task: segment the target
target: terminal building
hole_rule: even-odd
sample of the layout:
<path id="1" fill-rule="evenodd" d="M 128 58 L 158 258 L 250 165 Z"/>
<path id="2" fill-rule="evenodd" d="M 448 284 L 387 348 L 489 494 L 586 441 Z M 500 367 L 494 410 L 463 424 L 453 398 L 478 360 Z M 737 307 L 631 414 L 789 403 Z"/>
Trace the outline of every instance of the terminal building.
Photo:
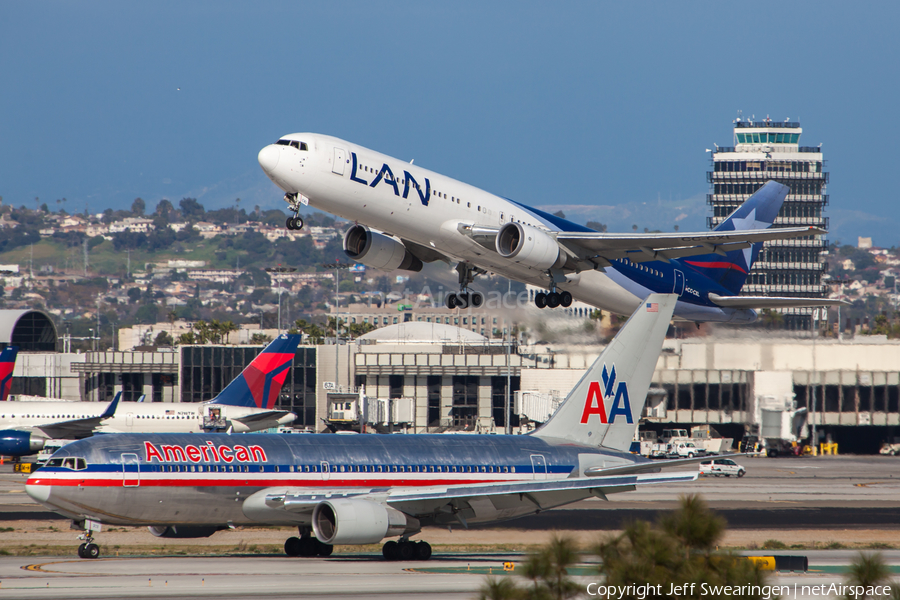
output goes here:
<path id="1" fill-rule="evenodd" d="M 802 130 L 798 122 L 748 121 L 739 118 L 734 121 L 733 146 L 717 146 L 711 157 L 711 169 L 706 175 L 711 190 L 706 199 L 713 215 L 708 218 L 708 228 L 713 229 L 766 182 L 773 179 L 791 188 L 773 227 L 811 226 L 828 229 L 828 218 L 823 214 L 829 200 L 826 190 L 828 179 L 821 147 L 800 146 Z M 824 236 L 809 237 L 766 242 L 741 293 L 749 295 L 786 295 L 802 297 L 825 297 L 828 289 L 821 281 L 826 268 L 822 252 L 828 245 Z M 794 330 L 811 330 L 814 308 L 784 309 L 784 328 Z"/>
<path id="2" fill-rule="evenodd" d="M 300 346 L 276 407 L 296 413 L 295 428 L 313 431 L 357 430 L 432 433 L 447 431 L 525 432 L 547 418 L 602 350 L 602 345 L 519 345 L 444 323 L 413 321 L 383 327 L 349 343 Z M 876 452 L 881 443 L 900 435 L 900 342 L 865 334 L 844 341 L 809 338 L 758 338 L 749 333 L 725 338 L 668 339 L 658 361 L 641 427 L 655 429 L 711 424 L 724 436 L 739 440 L 747 433 L 779 421 L 802 421 L 803 437 L 811 435 L 813 423 L 819 441 L 836 441 L 843 452 Z M 215 397 L 262 349 L 263 345 L 183 345 L 174 349 L 64 353 L 45 349 L 59 344 L 51 319 L 39 311 L 0 311 L 0 345 L 14 342 L 22 348 L 13 374 L 15 399 L 43 396 L 65 400 L 109 401 L 119 391 L 128 400 L 200 402 Z"/>

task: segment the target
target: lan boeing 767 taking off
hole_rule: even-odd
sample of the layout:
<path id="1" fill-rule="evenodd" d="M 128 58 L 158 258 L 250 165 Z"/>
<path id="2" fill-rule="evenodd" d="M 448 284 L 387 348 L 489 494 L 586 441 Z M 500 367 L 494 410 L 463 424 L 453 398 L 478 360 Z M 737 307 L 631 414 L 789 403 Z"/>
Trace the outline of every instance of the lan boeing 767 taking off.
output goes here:
<path id="1" fill-rule="evenodd" d="M 630 314 L 649 293 L 676 293 L 679 298 L 674 317 L 688 321 L 753 322 L 757 316 L 753 308 L 782 308 L 829 305 L 840 301 L 824 299 L 738 296 L 764 241 L 822 235 L 825 231 L 808 227 L 770 229 L 787 195 L 788 187 L 770 180 L 713 231 L 694 233 L 611 234 L 598 232 L 406 162 L 330 136 L 308 133 L 287 135 L 259 152 L 258 160 L 266 175 L 282 189 L 294 215 L 306 204 L 357 223 L 345 233 L 344 250 L 351 259 L 378 269 L 420 271 L 424 262 L 439 260 L 458 263 L 460 294 L 449 294 L 446 299 L 449 308 L 482 305 L 483 295 L 467 291 L 476 275 L 491 272 L 549 290 L 534 297 L 539 308 L 571 305 L 573 298 L 619 314 Z M 289 229 L 302 228 L 302 220 L 295 215 L 286 222 Z"/>
<path id="2" fill-rule="evenodd" d="M 301 536 L 288 538 L 284 548 L 288 555 L 329 555 L 333 544 L 372 544 L 394 536 L 400 540 L 386 542 L 382 551 L 387 559 L 427 559 L 432 553 L 428 543 L 408 540 L 426 525 L 457 526 L 506 520 L 594 497 L 633 490 L 637 486 L 695 480 L 698 471 L 659 474 L 660 464 L 628 452 L 676 302 L 676 296 L 652 294 L 645 300 L 544 425 L 529 435 L 426 435 L 130 434 L 99 436 L 65 445 L 27 481 L 26 490 L 33 499 L 86 526 L 85 542 L 79 549 L 79 556 L 95 558 L 100 552 L 91 535 L 100 525 L 148 525 L 158 536 L 205 537 L 230 525 L 297 525 Z M 695 462 L 701 459 L 668 462 L 667 466 Z"/>

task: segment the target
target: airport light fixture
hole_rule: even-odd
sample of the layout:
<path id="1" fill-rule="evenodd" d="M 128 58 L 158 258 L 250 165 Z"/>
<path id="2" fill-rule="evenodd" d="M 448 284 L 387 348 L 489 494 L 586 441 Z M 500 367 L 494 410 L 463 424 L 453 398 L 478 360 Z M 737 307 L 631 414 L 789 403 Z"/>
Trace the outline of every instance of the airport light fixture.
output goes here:
<path id="1" fill-rule="evenodd" d="M 339 276 L 340 270 L 347 269 L 354 265 L 349 263 L 334 262 L 320 265 L 327 269 L 334 269 L 335 273 L 335 303 L 334 307 L 335 337 L 335 376 L 336 392 L 340 393 L 341 389 L 339 381 L 339 359 L 340 331 L 339 304 L 340 300 L 339 293 Z"/>
<path id="2" fill-rule="evenodd" d="M 274 274 L 273 279 L 278 281 L 278 297 L 279 301 L 278 306 L 278 331 L 280 336 L 282 331 L 281 316 L 282 304 L 281 300 L 284 289 L 283 286 L 283 279 L 279 275 L 283 276 L 286 273 L 291 273 L 296 271 L 298 269 L 291 267 L 284 267 L 280 265 L 276 267 L 268 267 L 264 270 L 269 273 Z"/>

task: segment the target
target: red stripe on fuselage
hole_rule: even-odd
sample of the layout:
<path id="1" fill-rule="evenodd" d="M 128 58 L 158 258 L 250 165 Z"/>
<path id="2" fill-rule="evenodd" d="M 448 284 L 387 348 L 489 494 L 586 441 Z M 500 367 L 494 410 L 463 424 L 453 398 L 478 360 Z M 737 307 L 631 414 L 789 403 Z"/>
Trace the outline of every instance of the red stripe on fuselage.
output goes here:
<path id="1" fill-rule="evenodd" d="M 713 268 L 735 270 L 745 274 L 748 272 L 738 265 L 730 262 L 712 262 L 704 263 L 693 261 L 683 261 L 695 267 Z"/>
<path id="2" fill-rule="evenodd" d="M 349 480 L 332 478 L 327 480 L 319 479 L 314 480 L 279 478 L 254 479 L 250 478 L 156 478 L 148 475 L 140 478 L 139 484 L 130 487 L 262 487 L 285 486 L 313 488 L 361 488 L 366 489 L 384 487 L 425 487 L 470 484 L 532 481 L 533 477 L 518 479 L 431 479 L 427 480 L 415 479 L 355 479 Z M 115 477 L 100 479 L 72 479 L 47 477 L 27 479 L 26 485 L 35 485 L 69 487 L 123 487 L 122 473 L 117 473 Z M 125 482 L 138 481 L 137 473 L 128 473 Z"/>

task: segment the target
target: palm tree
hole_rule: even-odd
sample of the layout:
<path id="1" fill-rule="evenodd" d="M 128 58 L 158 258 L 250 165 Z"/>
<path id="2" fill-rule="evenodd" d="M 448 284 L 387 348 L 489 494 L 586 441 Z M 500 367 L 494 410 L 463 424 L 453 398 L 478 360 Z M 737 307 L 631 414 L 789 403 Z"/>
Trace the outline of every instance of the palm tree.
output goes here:
<path id="1" fill-rule="evenodd" d="M 479 593 L 479 600 L 517 600 L 522 598 L 522 592 L 510 578 L 495 578 L 493 577 L 486 580 Z"/>
<path id="2" fill-rule="evenodd" d="M 892 581 L 892 575 L 890 567 L 885 562 L 883 556 L 879 553 L 868 554 L 860 552 L 855 560 L 851 563 L 844 583 L 849 586 L 866 590 L 876 587 L 890 585 Z M 879 595 L 870 595 L 864 592 L 860 595 L 848 595 L 843 598 L 857 600 L 864 600 L 868 598 L 875 598 L 900 597 L 900 588 L 894 589 L 892 585 L 892 592 L 891 596 Z"/>

